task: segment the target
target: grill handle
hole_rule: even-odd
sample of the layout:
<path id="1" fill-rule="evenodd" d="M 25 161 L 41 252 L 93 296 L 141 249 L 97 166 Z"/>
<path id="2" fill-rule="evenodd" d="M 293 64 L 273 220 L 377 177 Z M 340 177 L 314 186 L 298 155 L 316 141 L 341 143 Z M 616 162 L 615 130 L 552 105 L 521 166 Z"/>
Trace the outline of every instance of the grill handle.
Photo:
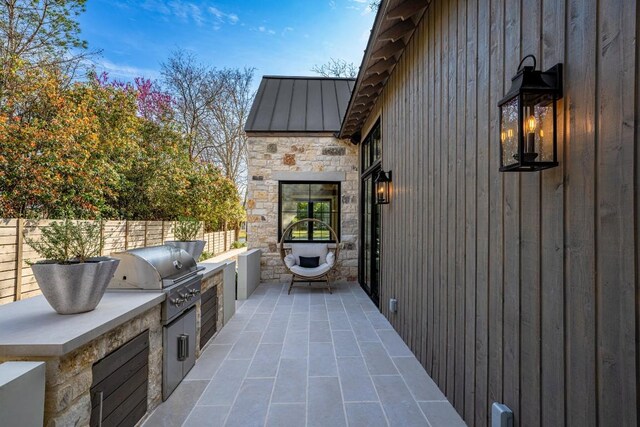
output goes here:
<path id="1" fill-rule="evenodd" d="M 182 361 L 186 360 L 189 356 L 189 335 L 185 334 L 182 334 L 178 336 L 178 361 Z"/>

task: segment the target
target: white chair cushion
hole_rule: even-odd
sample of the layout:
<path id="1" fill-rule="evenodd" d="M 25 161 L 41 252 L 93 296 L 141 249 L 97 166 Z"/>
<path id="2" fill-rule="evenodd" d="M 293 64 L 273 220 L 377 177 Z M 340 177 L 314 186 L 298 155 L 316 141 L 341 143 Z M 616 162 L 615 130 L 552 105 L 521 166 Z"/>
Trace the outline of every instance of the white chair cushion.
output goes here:
<path id="1" fill-rule="evenodd" d="M 284 261 L 286 266 L 290 269 L 294 266 L 296 265 L 296 258 L 293 254 L 289 254 L 285 256 Z"/>
<path id="2" fill-rule="evenodd" d="M 307 257 L 313 257 L 320 256 L 319 263 L 321 265 L 327 262 L 326 258 L 329 251 L 328 249 L 328 245 L 324 243 L 317 243 L 313 244 L 309 243 L 295 243 L 291 245 L 291 254 L 295 255 L 296 261 L 296 265 L 300 265 L 300 256 Z"/>
<path id="3" fill-rule="evenodd" d="M 299 276 L 306 277 L 313 277 L 318 276 L 324 274 L 330 270 L 331 266 L 326 263 L 321 263 L 318 267 L 312 268 L 306 268 L 295 265 L 289 269 L 294 273 Z"/>
<path id="4" fill-rule="evenodd" d="M 332 268 L 335 262 L 335 253 L 333 252 L 329 252 L 326 257 L 326 261 L 329 266 Z"/>

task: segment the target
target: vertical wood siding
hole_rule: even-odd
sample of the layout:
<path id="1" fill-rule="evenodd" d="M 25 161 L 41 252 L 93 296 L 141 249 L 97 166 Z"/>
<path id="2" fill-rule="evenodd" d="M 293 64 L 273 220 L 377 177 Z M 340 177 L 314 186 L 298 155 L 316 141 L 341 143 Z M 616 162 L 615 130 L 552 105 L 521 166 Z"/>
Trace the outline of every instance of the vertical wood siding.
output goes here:
<path id="1" fill-rule="evenodd" d="M 381 309 L 469 425 L 488 426 L 492 401 L 504 402 L 515 411 L 516 426 L 638 426 L 640 307 L 638 279 L 640 232 L 640 152 L 638 145 L 639 83 L 637 35 L 639 18 L 635 0 L 434 0 L 399 62 L 367 124 L 382 116 L 383 169 L 393 171 L 394 191 L 391 204 L 383 207 Z M 497 102 L 508 89 L 521 57 L 535 53 L 543 70 L 563 61 L 565 68 L 565 94 L 558 113 L 560 167 L 534 174 L 500 173 L 497 139 L 499 124 Z M 386 300 L 398 297 L 398 313 L 388 313 Z"/>

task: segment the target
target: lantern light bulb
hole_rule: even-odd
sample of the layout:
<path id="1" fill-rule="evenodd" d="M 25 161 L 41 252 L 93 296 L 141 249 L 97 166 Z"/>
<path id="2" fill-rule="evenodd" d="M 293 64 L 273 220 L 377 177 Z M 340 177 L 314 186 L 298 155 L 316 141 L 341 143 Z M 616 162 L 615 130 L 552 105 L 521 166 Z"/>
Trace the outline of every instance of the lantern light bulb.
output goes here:
<path id="1" fill-rule="evenodd" d="M 534 133 L 536 129 L 537 125 L 537 123 L 536 119 L 532 114 L 527 120 L 527 131 L 530 133 Z"/>
<path id="2" fill-rule="evenodd" d="M 507 137 L 507 133 L 504 131 L 502 131 L 501 134 L 501 141 L 504 142 L 505 142 L 505 141 Z"/>

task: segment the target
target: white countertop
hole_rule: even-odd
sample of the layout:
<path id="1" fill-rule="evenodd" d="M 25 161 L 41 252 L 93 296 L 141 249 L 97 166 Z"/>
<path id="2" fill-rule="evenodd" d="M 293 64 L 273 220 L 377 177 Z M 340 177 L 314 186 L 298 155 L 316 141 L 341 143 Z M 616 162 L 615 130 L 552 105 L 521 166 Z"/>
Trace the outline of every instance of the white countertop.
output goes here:
<path id="1" fill-rule="evenodd" d="M 200 273 L 203 275 L 203 280 L 207 279 L 216 273 L 224 269 L 226 262 L 215 263 L 213 262 L 205 262 L 201 263 L 197 263 L 199 267 L 202 267 L 206 268 Z"/>
<path id="2" fill-rule="evenodd" d="M 113 291 L 109 290 L 105 294 L 97 308 L 90 312 L 73 315 L 61 315 L 56 313 L 42 295 L 0 306 L 0 357 L 22 357 L 59 356 L 69 353 L 103 334 L 112 330 L 162 302 L 165 298 L 165 294 L 159 291 Z"/>

